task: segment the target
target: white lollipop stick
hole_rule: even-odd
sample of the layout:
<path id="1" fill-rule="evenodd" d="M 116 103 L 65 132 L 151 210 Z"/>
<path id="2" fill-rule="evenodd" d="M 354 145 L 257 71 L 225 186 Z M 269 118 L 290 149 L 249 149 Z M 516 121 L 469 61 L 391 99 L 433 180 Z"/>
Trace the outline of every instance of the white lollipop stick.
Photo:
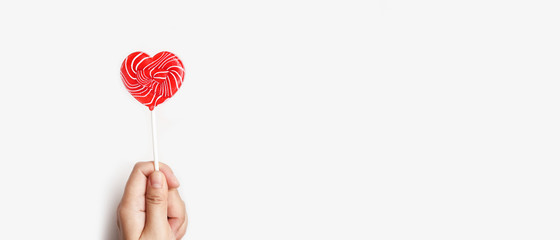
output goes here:
<path id="1" fill-rule="evenodd" d="M 153 150 L 153 154 L 155 170 L 158 171 L 159 171 L 159 165 L 157 147 L 157 140 L 156 121 L 155 110 L 154 108 L 151 112 L 151 116 L 152 132 L 152 138 Z"/>

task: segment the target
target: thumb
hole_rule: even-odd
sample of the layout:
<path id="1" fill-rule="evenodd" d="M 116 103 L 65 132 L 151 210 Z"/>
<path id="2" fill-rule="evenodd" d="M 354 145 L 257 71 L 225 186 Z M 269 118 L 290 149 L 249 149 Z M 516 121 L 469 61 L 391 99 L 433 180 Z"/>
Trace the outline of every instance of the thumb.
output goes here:
<path id="1" fill-rule="evenodd" d="M 146 192 L 146 224 L 145 228 L 149 233 L 149 235 L 158 235 L 165 234 L 169 226 L 167 216 L 167 208 L 168 188 L 166 179 L 164 175 L 161 171 L 155 171 L 149 175 L 147 187 Z"/>

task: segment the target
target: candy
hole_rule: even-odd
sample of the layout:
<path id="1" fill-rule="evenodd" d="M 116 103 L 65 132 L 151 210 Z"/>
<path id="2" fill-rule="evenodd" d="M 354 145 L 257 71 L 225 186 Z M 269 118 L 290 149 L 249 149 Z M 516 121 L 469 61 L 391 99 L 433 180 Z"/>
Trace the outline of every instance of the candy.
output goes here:
<path id="1" fill-rule="evenodd" d="M 142 52 L 135 52 L 129 55 L 123 62 L 121 68 L 121 77 L 123 82 L 129 93 L 141 103 L 148 107 L 152 111 L 157 106 L 173 96 L 181 86 L 184 76 L 184 67 L 181 61 L 177 56 L 170 52 L 163 51 L 151 57 L 147 54 Z"/>

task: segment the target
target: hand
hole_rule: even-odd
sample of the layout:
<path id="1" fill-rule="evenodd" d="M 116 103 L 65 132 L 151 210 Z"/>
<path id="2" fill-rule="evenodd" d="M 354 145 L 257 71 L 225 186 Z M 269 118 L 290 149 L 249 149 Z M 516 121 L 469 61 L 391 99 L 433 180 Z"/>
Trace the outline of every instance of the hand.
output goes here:
<path id="1" fill-rule="evenodd" d="M 146 240 L 159 240 L 180 239 L 185 235 L 187 224 L 187 220 L 185 206 L 177 190 L 179 183 L 172 171 L 166 164 L 159 163 L 160 171 L 154 171 L 154 162 L 140 162 L 135 165 L 129 178 L 121 201 L 117 211 L 117 223 L 119 230 L 121 239 L 128 240 L 132 239 L 137 240 L 141 239 Z"/>

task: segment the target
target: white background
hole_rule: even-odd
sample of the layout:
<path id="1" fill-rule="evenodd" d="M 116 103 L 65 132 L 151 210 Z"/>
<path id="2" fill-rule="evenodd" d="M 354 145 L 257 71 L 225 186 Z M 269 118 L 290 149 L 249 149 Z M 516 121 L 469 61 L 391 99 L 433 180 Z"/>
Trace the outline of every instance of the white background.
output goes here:
<path id="1" fill-rule="evenodd" d="M 120 62 L 131 52 L 141 50 L 152 55 L 166 49 L 181 57 L 187 69 L 185 83 L 175 96 L 158 108 L 161 160 L 171 165 L 182 184 L 180 191 L 187 204 L 190 221 L 185 239 L 552 239 L 560 239 L 560 113 L 560 5 L 554 1 L 328 1 L 300 0 L 266 1 L 209 1 L 80 3 L 76 1 L 1 2 L 0 7 L 0 169 L 0 239 L 115 239 L 115 209 L 134 162 L 151 160 L 149 111 L 126 92 L 119 75 Z"/>

